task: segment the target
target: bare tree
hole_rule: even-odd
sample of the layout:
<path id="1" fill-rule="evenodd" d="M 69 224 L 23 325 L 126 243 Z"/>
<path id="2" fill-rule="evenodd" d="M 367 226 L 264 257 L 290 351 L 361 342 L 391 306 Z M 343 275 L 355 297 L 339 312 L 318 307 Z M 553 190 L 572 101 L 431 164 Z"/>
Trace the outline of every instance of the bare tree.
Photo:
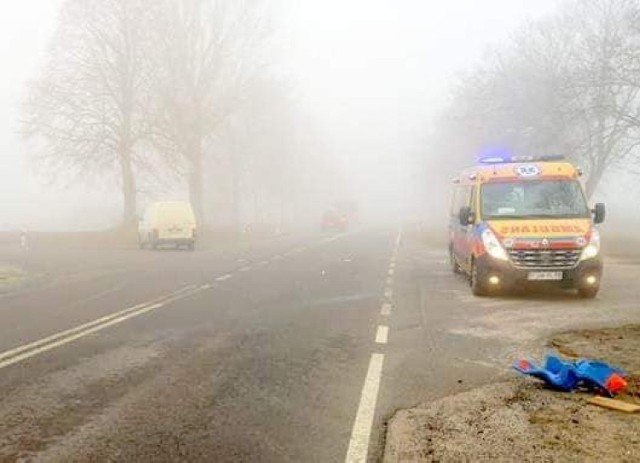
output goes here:
<path id="1" fill-rule="evenodd" d="M 86 180 L 114 173 L 119 177 L 124 206 L 122 222 L 124 226 L 134 226 L 136 215 L 136 165 L 141 158 L 139 146 L 149 133 L 148 110 L 152 100 L 149 91 L 149 78 L 151 71 L 144 57 L 149 47 L 147 29 L 154 11 L 152 0 L 68 0 L 62 7 L 58 27 L 49 49 L 48 60 L 40 78 L 32 84 L 25 107 L 25 116 L 22 127 L 27 136 L 35 139 L 36 145 L 42 148 L 39 156 L 55 172 Z"/>
<path id="2" fill-rule="evenodd" d="M 256 51 L 265 39 L 264 7 L 262 2 L 254 0 L 162 0 L 162 23 L 157 26 L 159 51 L 157 58 L 158 82 L 157 90 L 160 100 L 160 111 L 156 120 L 156 143 L 160 150 L 172 160 L 173 167 L 182 171 L 187 177 L 190 199 L 199 221 L 203 221 L 204 212 L 203 201 L 205 151 L 206 142 L 216 135 L 235 107 L 247 82 L 251 80 L 262 64 Z"/>
<path id="3" fill-rule="evenodd" d="M 633 19 L 640 17 L 638 2 L 631 0 L 587 0 L 571 2 L 557 15 L 527 25 L 506 44 L 461 81 L 450 108 L 443 118 L 444 139 L 442 143 L 445 149 L 476 152 L 488 145 L 504 147 L 523 154 L 567 154 L 584 167 L 588 176 L 586 184 L 587 193 L 591 196 L 608 170 L 619 165 L 638 151 L 638 107 L 640 103 L 638 79 L 640 44 L 637 28 Z"/>
<path id="4" fill-rule="evenodd" d="M 633 151 L 637 145 L 632 117 L 640 102 L 640 87 L 626 84 L 621 78 L 621 71 L 630 65 L 629 56 L 637 53 L 638 36 L 627 19 L 638 14 L 639 3 L 629 0 L 592 0 L 588 2 L 577 2 L 564 14 L 563 21 L 574 30 L 571 77 L 566 89 L 567 97 L 565 103 L 571 112 L 574 132 L 581 137 L 575 153 L 589 174 L 586 185 L 588 195 L 592 195 L 604 175 L 610 168 L 620 165 Z"/>

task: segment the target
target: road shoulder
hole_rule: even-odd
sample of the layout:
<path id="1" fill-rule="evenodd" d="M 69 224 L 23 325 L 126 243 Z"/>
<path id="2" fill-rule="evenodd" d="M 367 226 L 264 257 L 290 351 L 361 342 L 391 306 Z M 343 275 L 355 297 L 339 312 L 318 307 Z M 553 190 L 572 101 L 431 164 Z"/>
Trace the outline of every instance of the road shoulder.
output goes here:
<path id="1" fill-rule="evenodd" d="M 517 378 L 486 386 L 397 412 L 388 424 L 384 462 L 439 461 L 515 461 L 580 461 L 603 458 L 613 461 L 630 461 L 640 453 L 640 420 L 638 416 L 616 412 L 587 404 L 590 393 L 563 393 L 547 390 L 534 380 Z M 631 374 L 629 393 L 621 399 L 631 402 L 640 403 L 638 388 L 640 377 L 640 325 L 626 325 L 618 328 L 593 329 L 565 332 L 552 337 L 549 344 L 565 355 L 590 357 L 605 360 L 621 367 Z"/>

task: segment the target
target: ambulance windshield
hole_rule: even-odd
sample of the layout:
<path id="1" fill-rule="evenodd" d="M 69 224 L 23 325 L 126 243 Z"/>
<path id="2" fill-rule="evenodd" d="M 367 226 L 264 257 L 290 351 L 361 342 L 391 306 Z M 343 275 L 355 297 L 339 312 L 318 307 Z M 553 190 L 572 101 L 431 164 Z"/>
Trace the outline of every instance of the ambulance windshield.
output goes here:
<path id="1" fill-rule="evenodd" d="M 482 186 L 481 195 L 482 217 L 486 220 L 524 218 L 588 218 L 590 214 L 579 183 L 573 180 L 536 180 L 530 181 L 491 183 Z"/>

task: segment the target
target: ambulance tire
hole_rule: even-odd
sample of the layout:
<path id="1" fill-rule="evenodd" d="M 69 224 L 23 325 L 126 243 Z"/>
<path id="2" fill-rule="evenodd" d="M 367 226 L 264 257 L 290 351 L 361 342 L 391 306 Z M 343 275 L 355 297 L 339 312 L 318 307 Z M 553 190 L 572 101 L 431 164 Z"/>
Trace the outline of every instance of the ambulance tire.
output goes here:
<path id="1" fill-rule="evenodd" d="M 477 265 L 473 261 L 470 276 L 470 282 L 471 290 L 473 295 L 479 297 L 484 297 L 488 296 L 488 292 L 486 287 L 484 286 L 480 280 L 479 282 Z"/>
<path id="2" fill-rule="evenodd" d="M 454 274 L 458 275 L 463 273 L 461 268 L 458 264 L 453 253 L 452 249 L 450 247 L 449 251 L 450 263 L 452 270 Z"/>
<path id="3" fill-rule="evenodd" d="M 597 296 L 599 289 L 598 285 L 593 287 L 582 287 L 578 288 L 578 294 L 580 298 L 585 299 L 593 299 Z"/>

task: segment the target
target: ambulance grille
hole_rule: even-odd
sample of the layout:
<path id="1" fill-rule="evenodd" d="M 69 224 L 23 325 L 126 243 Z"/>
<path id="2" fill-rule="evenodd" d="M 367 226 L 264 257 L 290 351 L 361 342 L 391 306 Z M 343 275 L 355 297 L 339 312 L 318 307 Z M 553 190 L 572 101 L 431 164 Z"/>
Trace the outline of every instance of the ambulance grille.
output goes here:
<path id="1" fill-rule="evenodd" d="M 577 249 L 558 250 L 537 249 L 533 250 L 510 250 L 509 253 L 514 264 L 517 268 L 532 269 L 570 269 L 577 266 L 580 256 L 581 250 Z"/>

